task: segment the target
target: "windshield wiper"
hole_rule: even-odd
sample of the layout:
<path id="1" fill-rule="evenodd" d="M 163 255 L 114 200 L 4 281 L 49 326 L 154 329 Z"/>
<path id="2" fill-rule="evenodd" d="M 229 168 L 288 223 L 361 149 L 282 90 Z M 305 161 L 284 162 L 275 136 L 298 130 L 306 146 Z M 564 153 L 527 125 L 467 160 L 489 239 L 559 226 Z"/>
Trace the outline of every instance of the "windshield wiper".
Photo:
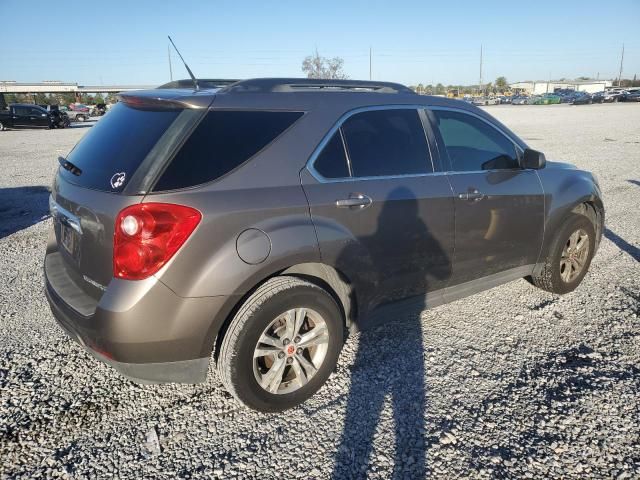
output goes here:
<path id="1" fill-rule="evenodd" d="M 67 170 L 74 175 L 79 176 L 82 174 L 82 170 L 76 166 L 71 162 L 67 160 L 63 157 L 59 155 L 58 160 L 61 166 L 66 170 Z"/>

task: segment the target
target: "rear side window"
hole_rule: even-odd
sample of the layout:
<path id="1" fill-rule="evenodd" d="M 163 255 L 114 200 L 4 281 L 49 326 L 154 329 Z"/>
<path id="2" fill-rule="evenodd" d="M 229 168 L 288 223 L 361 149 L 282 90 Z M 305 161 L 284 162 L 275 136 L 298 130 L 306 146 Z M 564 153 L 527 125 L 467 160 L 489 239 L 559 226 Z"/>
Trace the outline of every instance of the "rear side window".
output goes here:
<path id="1" fill-rule="evenodd" d="M 106 191 L 119 192 L 124 188 L 151 149 L 181 112 L 181 110 L 157 110 L 132 108 L 120 102 L 93 127 L 89 131 L 69 154 L 66 159 L 83 172 L 77 176 L 61 168 L 59 173 L 70 182 L 83 187 Z"/>
<path id="2" fill-rule="evenodd" d="M 302 116 L 302 112 L 244 111 L 235 111 L 213 110 L 208 113 L 175 156 L 154 187 L 155 191 L 179 189 L 209 182 L 222 176 L 245 162 L 273 141 L 298 119 Z"/>
<path id="3" fill-rule="evenodd" d="M 433 171 L 424 129 L 417 110 L 413 109 L 384 109 L 358 113 L 348 118 L 342 126 L 343 132 L 354 177 L 368 177 L 430 173 Z"/>
<path id="4" fill-rule="evenodd" d="M 452 171 L 474 171 L 500 169 L 510 169 L 519 168 L 518 158 L 515 146 L 509 139 L 495 128 L 474 116 L 459 112 L 440 110 L 434 110 L 433 113 L 437 120 L 439 130 L 451 162 Z"/>

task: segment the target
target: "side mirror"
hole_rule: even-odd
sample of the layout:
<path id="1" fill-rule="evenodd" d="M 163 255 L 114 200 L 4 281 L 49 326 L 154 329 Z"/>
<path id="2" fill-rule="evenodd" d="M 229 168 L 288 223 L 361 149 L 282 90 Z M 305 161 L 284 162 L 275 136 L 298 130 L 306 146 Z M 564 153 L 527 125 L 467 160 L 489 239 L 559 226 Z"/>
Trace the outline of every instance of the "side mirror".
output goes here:
<path id="1" fill-rule="evenodd" d="M 522 159 L 522 168 L 529 169 L 541 169 L 545 167 L 546 163 L 546 159 L 545 155 L 541 152 L 531 149 L 527 148 L 524 152 Z"/>

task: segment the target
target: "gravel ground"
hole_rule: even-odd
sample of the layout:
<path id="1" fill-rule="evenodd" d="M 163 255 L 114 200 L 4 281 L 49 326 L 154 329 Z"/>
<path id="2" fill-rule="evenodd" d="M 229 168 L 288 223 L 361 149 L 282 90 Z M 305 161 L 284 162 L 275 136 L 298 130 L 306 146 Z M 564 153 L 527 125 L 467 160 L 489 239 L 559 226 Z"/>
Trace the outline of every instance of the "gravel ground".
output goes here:
<path id="1" fill-rule="evenodd" d="M 349 337 L 337 369 L 323 389 L 304 405 L 280 415 L 263 415 L 241 408 L 222 388 L 212 368 L 207 383 L 195 386 L 166 385 L 140 386 L 125 380 L 72 343 L 54 323 L 43 294 L 41 266 L 50 220 L 46 218 L 47 192 L 58 154 L 64 154 L 88 129 L 0 132 L 0 253 L 0 477 L 129 478 L 223 477 L 296 478 L 421 478 L 640 478 L 640 268 L 640 163 L 640 104 L 580 106 L 495 106 L 487 109 L 551 159 L 564 160 L 597 173 L 605 196 L 608 229 L 587 278 L 574 293 L 561 297 L 543 292 L 521 280 L 418 315 L 399 313 L 374 330 Z"/>

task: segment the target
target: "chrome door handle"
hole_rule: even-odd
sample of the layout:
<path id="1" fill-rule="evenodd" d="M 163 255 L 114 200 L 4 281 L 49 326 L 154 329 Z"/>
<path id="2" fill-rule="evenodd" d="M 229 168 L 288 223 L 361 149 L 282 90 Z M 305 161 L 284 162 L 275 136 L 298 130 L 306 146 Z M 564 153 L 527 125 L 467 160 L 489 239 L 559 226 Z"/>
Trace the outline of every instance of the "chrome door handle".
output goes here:
<path id="1" fill-rule="evenodd" d="M 336 206 L 339 208 L 351 208 L 355 207 L 364 208 L 368 206 L 372 203 L 372 199 L 366 195 L 362 194 L 351 194 L 348 199 L 344 199 L 336 200 Z"/>
<path id="2" fill-rule="evenodd" d="M 486 196 L 478 191 L 479 190 L 474 189 L 466 193 L 462 193 L 458 195 L 458 198 L 463 200 L 478 201 L 482 200 L 482 199 Z"/>

